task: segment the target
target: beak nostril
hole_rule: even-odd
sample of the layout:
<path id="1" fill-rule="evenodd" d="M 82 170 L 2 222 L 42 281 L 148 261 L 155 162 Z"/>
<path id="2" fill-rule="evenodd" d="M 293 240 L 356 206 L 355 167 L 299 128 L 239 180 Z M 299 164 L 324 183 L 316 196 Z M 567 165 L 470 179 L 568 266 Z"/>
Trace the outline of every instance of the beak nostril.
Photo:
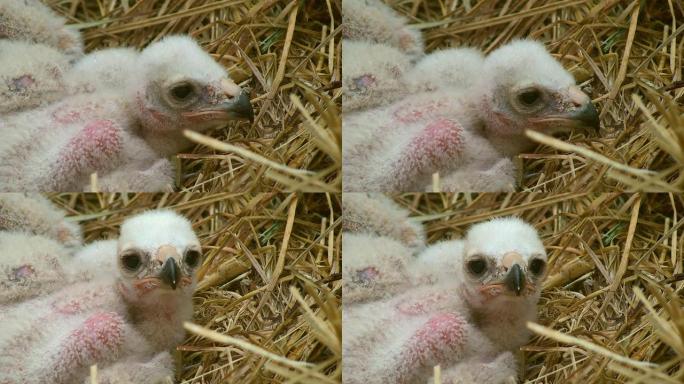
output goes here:
<path id="1" fill-rule="evenodd" d="M 221 87 L 223 90 L 225 95 L 231 98 L 232 99 L 239 97 L 242 93 L 242 89 L 236 84 L 231 80 L 227 79 L 223 79 L 222 81 L 221 79 Z"/>

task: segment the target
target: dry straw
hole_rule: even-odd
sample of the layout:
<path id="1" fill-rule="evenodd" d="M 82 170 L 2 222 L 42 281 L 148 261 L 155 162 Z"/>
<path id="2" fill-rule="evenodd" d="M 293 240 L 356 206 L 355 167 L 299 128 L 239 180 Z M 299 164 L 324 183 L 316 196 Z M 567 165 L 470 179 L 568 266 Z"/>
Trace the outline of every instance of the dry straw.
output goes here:
<path id="1" fill-rule="evenodd" d="M 522 349 L 523 375 L 526 383 L 681 383 L 684 379 L 684 314 L 681 290 L 684 285 L 684 257 L 682 247 L 684 200 L 680 194 L 630 194 L 570 193 L 558 195 L 519 193 L 514 194 L 465 194 L 399 195 L 396 200 L 411 210 L 415 219 L 425 224 L 430 244 L 441 239 L 461 238 L 471 224 L 497 216 L 512 215 L 519 216 L 534 225 L 540 233 L 550 258 L 548 274 L 540 302 L 538 323 L 528 325 L 537 336 Z"/>
<path id="2" fill-rule="evenodd" d="M 684 110 L 680 104 L 684 92 L 682 78 L 684 43 L 684 3 L 677 0 L 437 0 L 386 0 L 411 19 L 411 23 L 423 31 L 428 51 L 451 46 L 476 46 L 488 52 L 515 38 L 529 37 L 543 41 L 549 49 L 571 72 L 592 98 L 600 112 L 601 128 L 599 135 L 578 132 L 560 141 L 538 134 L 532 139 L 545 144 L 530 154 L 522 155 L 523 172 L 518 181 L 524 190 L 546 192 L 601 190 L 684 191 L 684 134 L 682 128 Z"/>
<path id="3" fill-rule="evenodd" d="M 185 324 L 189 337 L 177 350 L 177 378 L 183 383 L 335 383 L 341 380 L 341 279 L 339 196 L 332 194 L 215 194 L 183 193 L 179 194 L 62 194 L 53 196 L 53 201 L 72 214 L 70 219 L 79 222 L 84 229 L 86 242 L 116 237 L 119 225 L 128 216 L 148 209 L 170 208 L 189 218 L 202 244 L 205 260 L 199 271 L 199 287 L 194 299 L 195 311 L 193 322 Z"/>
<path id="4" fill-rule="evenodd" d="M 239 84 L 250 89 L 256 116 L 254 123 L 232 123 L 225 127 L 191 137 L 198 145 L 188 152 L 179 154 L 176 161 L 178 169 L 176 184 L 179 189 L 200 192 L 227 191 L 336 191 L 340 189 L 341 125 L 339 117 L 341 65 L 340 0 L 303 1 L 295 0 L 96 0 L 47 0 L 52 6 L 83 33 L 87 52 L 108 47 L 130 46 L 141 48 L 170 34 L 190 34 L 218 61 L 224 65 Z"/>

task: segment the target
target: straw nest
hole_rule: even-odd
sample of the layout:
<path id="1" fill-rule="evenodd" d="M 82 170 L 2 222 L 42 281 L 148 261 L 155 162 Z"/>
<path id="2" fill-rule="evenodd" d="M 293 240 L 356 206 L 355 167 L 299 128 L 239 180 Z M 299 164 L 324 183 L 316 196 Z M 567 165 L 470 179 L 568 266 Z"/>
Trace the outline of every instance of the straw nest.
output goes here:
<path id="1" fill-rule="evenodd" d="M 52 200 L 71 214 L 71 218 L 83 226 L 86 241 L 116 237 L 121 223 L 126 217 L 144 210 L 165 207 L 177 211 L 190 219 L 202 245 L 205 258 L 200 271 L 193 324 L 187 326 L 189 337 L 178 349 L 177 372 L 181 383 L 267 383 L 278 382 L 305 383 L 337 383 L 341 376 L 341 283 L 340 278 L 339 197 L 331 194 L 182 194 L 62 194 L 52 196 Z"/>
<path id="2" fill-rule="evenodd" d="M 518 193 L 467 195 L 449 194 L 401 195 L 395 199 L 414 213 L 414 217 L 425 224 L 430 244 L 441 239 L 461 238 L 471 224 L 497 216 L 510 215 L 519 216 L 535 226 L 540 233 L 549 255 L 549 268 L 539 306 L 539 325 L 530 326 L 537 336 L 522 349 L 525 383 L 681 383 L 684 378 L 684 316 L 681 295 L 683 273 L 682 232 L 684 201 L 681 196 L 669 194 L 562 194 L 554 195 Z"/>
<path id="3" fill-rule="evenodd" d="M 188 34 L 196 39 L 219 63 L 223 64 L 237 83 L 251 89 L 251 98 L 256 114 L 254 123 L 237 123 L 191 138 L 200 144 L 187 153 L 178 154 L 176 164 L 179 169 L 176 182 L 178 189 L 202 192 L 223 191 L 309 191 L 336 191 L 340 189 L 341 139 L 341 125 L 339 117 L 341 65 L 340 22 L 340 0 L 309 2 L 277 0 L 195 0 L 161 1 L 137 0 L 47 0 L 58 12 L 66 17 L 84 35 L 86 52 L 111 47 L 128 46 L 141 48 L 169 34 Z"/>
<path id="4" fill-rule="evenodd" d="M 411 24 L 422 30 L 428 52 L 445 47 L 474 46 L 488 52 L 513 39 L 527 37 L 543 41 L 552 54 L 560 60 L 592 98 L 600 113 L 602 127 L 598 135 L 574 134 L 561 140 L 535 134 L 534 140 L 545 143 L 530 154 L 522 155 L 523 172 L 519 179 L 522 189 L 544 192 L 602 190 L 633 190 L 680 191 L 684 189 L 684 134 L 682 130 L 684 109 L 676 103 L 684 93 L 682 78 L 684 5 L 681 1 L 597 0 L 385 0 L 410 19 Z"/>

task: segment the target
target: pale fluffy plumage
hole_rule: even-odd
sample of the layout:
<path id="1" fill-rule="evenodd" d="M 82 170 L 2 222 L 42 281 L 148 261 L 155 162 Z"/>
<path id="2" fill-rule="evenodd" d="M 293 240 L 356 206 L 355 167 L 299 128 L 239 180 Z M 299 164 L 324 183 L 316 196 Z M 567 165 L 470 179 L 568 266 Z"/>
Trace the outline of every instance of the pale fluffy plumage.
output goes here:
<path id="1" fill-rule="evenodd" d="M 18 231 L 43 236 L 56 241 L 68 247 L 77 248 L 82 244 L 82 233 L 78 224 L 68 220 L 65 212 L 54 205 L 50 200 L 40 194 L 8 193 L 1 193 L 0 198 L 0 231 Z"/>
<path id="2" fill-rule="evenodd" d="M 400 207 L 384 194 L 346 193 L 343 196 L 343 247 L 345 254 L 342 273 L 344 282 L 343 289 L 343 301 L 344 305 L 375 300 L 395 294 L 405 289 L 410 282 L 407 267 L 417 253 L 425 248 L 425 234 L 421 225 L 410 220 L 408 211 Z"/>
<path id="3" fill-rule="evenodd" d="M 51 293 L 67 284 L 89 278 L 88 270 L 68 267 L 72 260 L 71 254 L 81 248 L 82 238 L 80 227 L 75 223 L 67 220 L 63 211 L 59 209 L 44 197 L 36 194 L 0 193 L 0 259 L 0 306 Z"/>
<path id="4" fill-rule="evenodd" d="M 446 89 L 453 88 L 462 90 L 469 89 L 475 85 L 484 65 L 485 57 L 483 53 L 479 50 L 474 48 L 451 48 L 433 52 L 421 58 L 408 72 L 405 76 L 405 80 L 411 92 L 432 91 L 439 89 Z"/>
<path id="5" fill-rule="evenodd" d="M 100 190 L 117 190 L 157 191 L 172 189 L 174 169 L 166 158 L 192 145 L 183 134 L 183 129 L 204 130 L 236 118 L 252 118 L 252 110 L 247 97 L 237 85 L 231 81 L 224 69 L 188 37 L 172 36 L 151 45 L 144 50 L 135 61 L 135 68 L 120 87 L 101 86 L 90 93 L 73 95 L 43 108 L 9 115 L 0 122 L 0 132 L 4 139 L 0 145 L 0 190 L 72 191 L 90 189 L 90 175 L 97 172 Z M 115 62 L 132 60 L 130 53 L 118 51 L 113 57 Z M 98 65 L 97 59 L 83 65 L 107 72 L 110 67 Z M 111 82 L 116 83 L 120 75 L 111 71 Z"/>
<path id="6" fill-rule="evenodd" d="M 107 272 L 90 281 L 70 285 L 50 295 L 27 301 L 5 309 L 0 314 L 4 332 L 0 336 L 0 345 L 7 353 L 0 355 L 0 381 L 31 383 L 59 383 L 88 382 L 88 367 L 93 364 L 98 364 L 100 383 L 134 382 L 139 383 L 158 383 L 173 375 L 173 363 L 167 351 L 181 342 L 184 336 L 182 323 L 192 317 L 192 294 L 196 285 L 195 270 L 202 258 L 198 254 L 200 246 L 189 222 L 184 218 L 170 211 L 150 211 L 124 221 L 116 247 L 110 242 L 101 242 L 82 257 L 107 257 L 111 261 L 100 266 Z M 116 264 L 116 271 L 109 269 Z"/>
<path id="7" fill-rule="evenodd" d="M 367 234 L 344 233 L 342 243 L 345 254 L 345 259 L 343 264 L 342 277 L 344 282 L 343 289 L 343 305 L 381 299 L 388 296 L 392 296 L 406 289 L 409 282 L 407 266 L 413 257 L 412 252 L 404 245 L 391 238 Z"/>
<path id="8" fill-rule="evenodd" d="M 411 94 L 389 105 L 345 115 L 343 140 L 344 174 L 343 190 L 348 191 L 409 191 L 432 190 L 433 175 L 437 173 L 441 178 L 440 189 L 456 191 L 498 191 L 514 189 L 516 170 L 510 158 L 530 148 L 535 144 L 525 136 L 525 129 L 533 129 L 552 134 L 574 127 L 598 126 L 598 116 L 589 98 L 574 85 L 574 80 L 540 43 L 529 41 L 515 41 L 496 50 L 485 58 L 474 80 L 466 81 L 468 77 L 462 73 L 454 76 L 452 81 L 446 80 L 443 87 Z M 439 59 L 446 65 L 440 69 L 446 72 L 450 60 L 466 63 L 461 66 L 470 70 L 479 64 L 477 55 L 470 50 L 446 52 L 435 60 L 424 58 L 424 66 L 438 74 Z M 428 76 L 428 89 L 432 89 L 437 77 Z"/>
<path id="9" fill-rule="evenodd" d="M 413 60 L 423 55 L 423 42 L 419 31 L 407 26 L 407 20 L 381 1 L 377 0 L 347 0 L 342 3 L 343 25 L 343 35 L 344 39 L 384 44 L 398 49 L 406 54 Z"/>
<path id="10" fill-rule="evenodd" d="M 63 266 L 70 261 L 70 253 L 68 249 L 56 241 L 42 236 L 33 235 L 23 232 L 10 232 L 0 231 L 0 307 L 5 305 L 52 292 L 61 287 L 68 281 L 67 274 Z"/>
<path id="11" fill-rule="evenodd" d="M 408 248 L 414 253 L 422 250 L 425 246 L 425 234 L 422 225 L 410 219 L 408 211 L 393 201 L 390 197 L 377 193 L 346 193 L 342 195 L 343 207 L 343 231 L 353 233 L 364 233 L 377 236 L 387 237 L 399 242 Z"/>
<path id="12" fill-rule="evenodd" d="M 0 0 L 0 114 L 32 108 L 52 102 L 63 96 L 68 89 L 64 77 L 72 62 L 82 56 L 83 48 L 79 32 L 64 27 L 65 19 L 57 15 L 40 1 L 34 0 Z"/>
<path id="13" fill-rule="evenodd" d="M 78 60 L 68 72 L 65 76 L 65 81 L 68 85 L 70 93 L 93 92 L 97 90 L 107 89 L 121 87 L 122 84 L 126 84 L 126 80 L 130 73 L 136 70 L 136 64 L 139 56 L 139 52 L 131 48 L 109 48 L 92 52 Z"/>
<path id="14" fill-rule="evenodd" d="M 0 114 L 36 107 L 55 101 L 64 95 L 66 91 L 64 76 L 70 66 L 68 59 L 65 55 L 54 48 L 46 45 L 21 41 L 0 40 Z"/>
<path id="15" fill-rule="evenodd" d="M 342 98 L 343 112 L 362 110 L 387 104 L 403 97 L 408 93 L 406 73 L 411 67 L 411 62 L 409 56 L 392 46 L 364 41 L 353 41 L 344 39 L 343 44 L 343 91 Z"/>
<path id="16" fill-rule="evenodd" d="M 62 52 L 73 60 L 83 55 L 83 46 L 80 35 L 77 31 L 65 27 L 65 19 L 56 14 L 39 0 L 0 0 L 0 39 L 19 40 L 34 43 L 45 44 Z"/>
<path id="17" fill-rule="evenodd" d="M 546 263 L 546 252 L 534 228 L 517 218 L 502 218 L 474 225 L 464 239 L 439 243 L 429 247 L 402 269 L 408 271 L 408 282 L 402 293 L 391 294 L 373 301 L 347 303 L 343 316 L 343 357 L 345 361 L 343 376 L 345 383 L 419 383 L 429 382 L 433 365 L 442 365 L 442 383 L 471 383 L 496 384 L 516 382 L 517 363 L 513 353 L 530 338 L 524 323 L 536 320 L 536 305 L 545 271 L 538 263 Z M 486 270 L 476 275 L 476 263 L 480 258 L 486 261 Z M 361 246 L 350 248 L 355 252 L 364 252 Z M 345 260 L 350 256 L 345 248 Z"/>

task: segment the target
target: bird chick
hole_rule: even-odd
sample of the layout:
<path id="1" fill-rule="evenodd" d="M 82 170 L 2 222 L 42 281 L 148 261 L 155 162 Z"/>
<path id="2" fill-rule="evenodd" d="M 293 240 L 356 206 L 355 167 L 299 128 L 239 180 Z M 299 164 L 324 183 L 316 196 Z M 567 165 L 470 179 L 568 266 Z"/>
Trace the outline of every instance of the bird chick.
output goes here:
<path id="1" fill-rule="evenodd" d="M 169 189 L 173 181 L 173 168 L 166 158 L 193 145 L 183 134 L 184 129 L 203 131 L 235 119 L 252 119 L 253 113 L 248 96 L 228 76 L 225 70 L 188 37 L 175 36 L 166 38 L 144 49 L 137 60 L 135 69 L 121 87 L 101 89 L 93 93 L 73 95 L 43 108 L 10 115 L 0 123 L 0 133 L 5 139 L 0 145 L 0 190 L 29 190 L 56 191 L 83 190 L 89 188 L 92 173 L 98 174 L 100 190 L 125 190 L 156 191 Z"/>
<path id="2" fill-rule="evenodd" d="M 63 96 L 66 91 L 65 83 L 63 78 L 70 66 L 68 59 L 65 55 L 54 48 L 46 45 L 21 41 L 0 40 L 0 114 L 32 108 L 52 102 Z"/>
<path id="3" fill-rule="evenodd" d="M 396 48 L 414 60 L 423 55 L 423 41 L 420 32 L 407 26 L 407 20 L 387 5 L 378 0 L 347 0 L 342 3 L 343 25 L 343 38 L 349 40 L 385 44 Z M 368 56 L 364 56 L 355 58 L 358 60 Z"/>
<path id="4" fill-rule="evenodd" d="M 0 39 L 16 40 L 47 45 L 65 54 L 69 60 L 73 60 L 83 55 L 83 44 L 79 33 L 75 30 L 70 29 L 65 26 L 65 19 L 54 12 L 39 0 L 25 0 L 21 1 L 11 0 L 0 0 Z"/>
<path id="5" fill-rule="evenodd" d="M 116 265 L 116 271 L 89 281 L 70 285 L 48 296 L 38 298 L 15 305 L 0 312 L 0 320 L 3 324 L 3 332 L 0 336 L 0 347 L 8 353 L 0 354 L 0 382 L 47 383 L 88 382 L 88 367 L 97 363 L 99 383 L 132 382 L 139 383 L 157 383 L 173 375 L 173 364 L 168 352 L 185 338 L 182 323 L 192 318 L 192 295 L 196 285 L 195 273 L 202 260 L 200 244 L 188 220 L 170 211 L 149 211 L 128 219 L 123 223 L 114 253 L 109 255 Z M 106 244 L 100 250 L 113 249 Z M 105 263 L 104 269 L 110 268 L 111 263 Z"/>
<path id="6" fill-rule="evenodd" d="M 409 218 L 410 212 L 406 209 L 401 207 L 388 196 L 377 193 L 347 193 L 342 196 L 343 220 L 343 231 L 347 233 L 365 233 L 370 235 L 387 237 L 397 241 L 409 249 L 413 253 L 421 251 L 425 246 L 425 234 L 422 225 Z"/>
<path id="7" fill-rule="evenodd" d="M 536 306 L 539 299 L 543 281 L 547 270 L 547 255 L 543 244 L 535 228 L 518 218 L 506 216 L 475 225 L 468 231 L 463 248 L 463 266 L 465 278 L 461 282 L 460 292 L 479 327 L 496 345 L 505 350 L 516 350 L 529 340 L 530 334 L 526 327 L 527 321 L 536 321 Z M 426 261 L 430 259 L 435 271 L 445 267 L 442 263 L 455 258 L 448 243 L 433 250 L 433 255 L 427 254 L 419 259 Z"/>
<path id="8" fill-rule="evenodd" d="M 68 273 L 64 270 L 63 266 L 70 261 L 70 253 L 68 249 L 56 241 L 45 237 L 24 232 L 10 232 L 0 231 L 0 290 L 0 306 L 18 302 L 33 297 L 50 293 L 62 287 L 67 278 Z"/>
<path id="9" fill-rule="evenodd" d="M 0 114 L 18 111 L 32 108 L 52 102 L 63 96 L 66 89 L 63 77 L 71 63 L 83 55 L 83 46 L 79 32 L 64 27 L 65 19 L 57 15 L 47 6 L 36 0 L 17 1 L 13 0 L 0 0 Z"/>
<path id="10" fill-rule="evenodd" d="M 530 40 L 516 40 L 490 53 L 485 60 L 484 72 L 488 75 L 481 78 L 478 87 L 482 101 L 478 106 L 485 122 L 484 135 L 503 155 L 512 156 L 533 148 L 535 143 L 524 135 L 525 130 L 529 129 L 552 135 L 569 131 L 575 128 L 586 128 L 598 130 L 600 122 L 598 114 L 589 97 L 576 85 L 573 77 L 560 63 L 549 54 L 541 43 Z"/>
<path id="11" fill-rule="evenodd" d="M 0 231 L 16 231 L 45 237 L 56 241 L 69 248 L 79 248 L 82 243 L 82 234 L 79 225 L 66 219 L 66 213 L 53 204 L 50 200 L 40 194 L 2 193 L 0 197 Z"/>
<path id="12" fill-rule="evenodd" d="M 343 354 L 345 362 L 343 377 L 346 383 L 381 382 L 414 383 L 427 381 L 434 365 L 441 365 L 443 383 L 478 383 L 491 384 L 515 381 L 517 368 L 513 352 L 528 341 L 530 335 L 525 326 L 526 322 L 536 319 L 536 305 L 545 271 L 546 255 L 544 248 L 535 230 L 523 221 L 513 218 L 502 218 L 475 225 L 469 231 L 465 240 L 440 243 L 427 248 L 408 269 L 413 287 L 404 292 L 385 299 L 345 307 L 343 318 Z"/>
<path id="13" fill-rule="evenodd" d="M 376 235 L 349 233 L 343 233 L 342 244 L 345 254 L 342 275 L 344 283 L 343 288 L 343 305 L 381 299 L 388 296 L 394 295 L 408 288 L 409 278 L 407 267 L 413 256 L 410 249 L 393 239 Z"/>
<path id="14" fill-rule="evenodd" d="M 510 158 L 522 151 L 530 149 L 534 144 L 525 136 L 525 129 L 532 129 L 554 134 L 572 128 L 598 128 L 598 115 L 588 96 L 581 92 L 568 72 L 538 43 L 530 41 L 516 41 L 493 52 L 486 58 L 482 74 L 471 89 L 457 89 L 451 88 L 413 94 L 387 106 L 347 115 L 344 122 L 343 149 L 343 167 L 345 171 L 343 186 L 345 191 L 405 191 L 430 190 L 433 174 L 447 175 L 443 189 L 476 190 L 471 188 L 485 186 L 487 191 L 510 190 L 514 184 L 514 168 Z M 448 178 L 449 173 L 456 173 L 456 177 Z"/>
<path id="15" fill-rule="evenodd" d="M 357 41 L 343 40 L 343 49 L 345 53 L 343 57 L 343 96 L 342 103 L 344 112 L 366 109 L 387 104 L 403 97 L 407 94 L 407 86 L 404 75 L 409 71 L 411 64 L 410 58 L 398 49 L 389 45 L 364 41 Z"/>
<path id="16" fill-rule="evenodd" d="M 80 227 L 75 223 L 66 220 L 64 211 L 60 210 L 45 197 L 36 194 L 0 193 L 0 254 L 3 255 L 0 261 L 0 305 L 21 301 L 33 297 L 50 293 L 71 282 L 85 278 L 82 274 L 70 273 L 71 269 L 66 267 L 72 260 L 71 253 L 81 247 L 82 239 Z"/>
<path id="17" fill-rule="evenodd" d="M 394 294 L 404 289 L 409 282 L 407 266 L 414 259 L 415 255 L 425 247 L 425 235 L 421 224 L 409 220 L 409 212 L 383 194 L 347 193 L 343 197 L 343 235 L 342 239 L 345 256 L 343 267 L 343 296 L 344 304 L 374 300 Z"/>

